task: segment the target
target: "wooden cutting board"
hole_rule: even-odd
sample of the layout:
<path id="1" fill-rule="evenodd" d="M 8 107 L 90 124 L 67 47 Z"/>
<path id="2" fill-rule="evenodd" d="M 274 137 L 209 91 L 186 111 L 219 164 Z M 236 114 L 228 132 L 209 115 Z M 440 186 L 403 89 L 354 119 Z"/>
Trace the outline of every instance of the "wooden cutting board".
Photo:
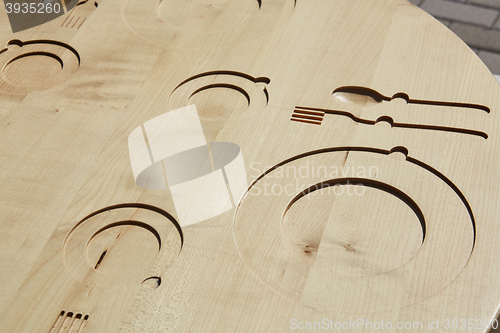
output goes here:
<path id="1" fill-rule="evenodd" d="M 82 1 L 69 13 L 38 27 L 12 34 L 5 11 L 0 10 L 0 103 L 0 235 L 0 332 L 283 332 L 303 329 L 351 331 L 404 328 L 408 331 L 487 331 L 500 303 L 500 232 L 500 182 L 499 131 L 500 85 L 476 55 L 445 26 L 404 0 L 195 0 L 189 1 L 94 0 Z"/>

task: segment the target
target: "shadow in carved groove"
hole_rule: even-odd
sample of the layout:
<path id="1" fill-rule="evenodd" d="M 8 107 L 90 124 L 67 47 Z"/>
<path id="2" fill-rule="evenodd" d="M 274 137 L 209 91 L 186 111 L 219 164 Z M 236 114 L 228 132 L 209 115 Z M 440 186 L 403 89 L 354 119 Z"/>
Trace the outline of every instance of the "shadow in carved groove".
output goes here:
<path id="1" fill-rule="evenodd" d="M 72 332 L 79 333 L 83 332 L 85 328 L 90 317 L 88 314 L 84 315 L 81 313 L 74 314 L 73 312 L 69 312 L 61 311 L 58 316 L 51 329 L 48 333 L 61 333 Z"/>
<path id="2" fill-rule="evenodd" d="M 1 70 L 0 91 L 11 94 L 24 95 L 36 90 L 42 90 L 63 82 L 80 67 L 81 59 L 79 53 L 71 46 L 65 43 L 53 40 L 38 40 L 22 41 L 17 39 L 13 39 L 8 42 L 5 48 L 0 50 L 0 66 Z"/>
<path id="3" fill-rule="evenodd" d="M 89 16 L 92 15 L 95 10 L 98 6 L 98 2 L 92 2 L 88 0 L 82 0 L 77 3 L 76 6 L 72 7 L 70 13 L 61 24 L 61 27 L 70 28 L 74 28 L 79 29 L 86 21 Z"/>
<path id="4" fill-rule="evenodd" d="M 395 128 L 402 128 L 450 132 L 464 134 L 481 137 L 487 140 L 488 136 L 487 133 L 480 131 L 464 128 L 431 125 L 395 122 L 390 116 L 381 116 L 374 121 L 357 117 L 352 112 L 345 111 L 326 109 L 296 106 L 294 111 L 290 120 L 293 121 L 318 125 L 321 125 L 325 115 L 334 115 L 347 117 L 360 124 L 371 125 L 375 125 L 381 122 L 386 122 Z"/>
<path id="5" fill-rule="evenodd" d="M 238 205 L 233 224 L 233 235 L 240 258 L 260 281 L 279 294 L 302 304 L 319 309 L 349 313 L 367 313 L 398 309 L 431 297 L 453 282 L 468 263 L 475 248 L 476 234 L 476 223 L 471 206 L 459 188 L 446 176 L 431 166 L 408 155 L 406 147 L 397 146 L 390 150 L 368 147 L 348 146 L 326 148 L 307 152 L 287 159 L 264 171 L 250 186 Z M 316 223 L 310 235 L 302 236 L 310 225 L 308 218 L 313 216 L 306 212 L 296 215 L 308 207 L 317 212 L 326 203 L 321 194 L 334 185 L 352 186 L 359 184 L 380 190 L 376 196 L 386 192 L 403 201 L 402 208 L 409 206 L 420 223 L 418 228 L 423 232 L 415 241 L 422 244 L 417 251 L 412 245 L 405 260 L 395 264 L 387 260 L 387 267 L 375 262 L 373 268 L 361 260 L 354 266 L 349 259 L 355 260 L 362 253 L 347 239 L 339 238 L 338 229 L 344 222 L 348 224 L 356 208 L 352 206 L 326 213 L 330 234 L 326 233 Z M 290 174 L 284 170 L 302 168 L 320 164 L 345 166 L 348 156 L 352 163 L 361 161 L 386 168 L 388 172 L 367 176 L 341 178 L 327 174 L 314 176 L 290 193 L 283 189 L 280 194 L 262 195 L 262 184 L 270 188 L 288 185 L 297 178 L 295 173 Z M 458 237 L 464 241 L 452 244 L 454 248 L 435 256 L 435 251 L 450 237 Z M 339 200 L 333 199 L 340 205 L 352 205 L 362 203 L 353 196 Z M 253 219 L 255 207 L 270 206 L 271 208 L 259 212 L 259 219 L 270 223 L 260 224 Z M 380 282 L 392 291 L 382 295 L 371 286 Z M 419 179 L 421 186 L 416 187 L 403 180 L 410 175 Z M 425 288 L 404 283 L 418 278 L 425 283 Z M 372 223 L 369 206 L 360 216 Z M 374 301 L 361 304 L 349 302 L 359 297 Z M 381 201 L 374 203 L 383 218 L 385 209 Z M 310 200 L 315 193 L 316 200 L 297 202 L 298 206 L 292 206 L 294 202 L 307 196 Z M 433 195 L 443 199 L 436 208 L 436 202 L 428 199 Z M 266 233 L 266 242 L 251 242 L 263 234 Z M 450 269 L 443 273 L 438 268 L 448 264 Z M 323 244 L 320 257 L 315 255 L 319 248 Z M 277 260 L 275 264 L 267 265 L 261 263 Z M 402 303 L 393 303 L 398 298 L 405 299 Z M 418 270 L 424 262 L 427 270 Z M 357 235 L 358 224 L 351 231 Z M 339 251 L 333 257 L 329 251 Z M 340 253 L 348 253 L 339 260 Z M 426 194 L 423 189 L 434 189 Z M 352 279 L 353 275 L 364 279 Z M 403 273 L 405 280 L 398 279 Z M 347 294 L 337 297 L 342 291 Z M 363 239 L 370 240 L 370 234 Z"/>
<path id="6" fill-rule="evenodd" d="M 490 110 L 487 106 L 478 104 L 455 102 L 437 101 L 417 99 L 410 98 L 407 93 L 400 92 L 395 94 L 391 97 L 385 96 L 370 88 L 358 86 L 345 86 L 336 89 L 332 92 L 332 96 L 336 96 L 340 99 L 347 102 L 350 100 L 349 96 L 352 95 L 363 96 L 372 99 L 375 103 L 389 102 L 395 99 L 402 99 L 408 104 L 432 105 L 436 106 L 451 107 L 472 109 L 481 110 L 489 114 Z M 356 100 L 355 96 L 352 100 Z"/>
<path id="7" fill-rule="evenodd" d="M 454 183 L 443 174 L 431 166 L 412 157 L 408 156 L 408 148 L 399 146 L 395 147 L 389 151 L 382 149 L 366 147 L 346 146 L 348 147 L 336 147 L 320 149 L 300 154 L 285 160 L 277 164 L 264 172 L 252 182 L 247 191 L 247 194 L 255 184 L 264 177 L 273 171 L 291 162 L 306 157 L 324 153 L 344 151 L 350 152 L 351 151 L 367 152 L 385 155 L 389 155 L 396 152 L 404 154 L 407 162 L 414 164 L 430 172 L 436 176 L 449 186 L 456 194 L 460 199 L 466 208 L 470 218 L 473 230 L 473 249 L 476 239 L 476 224 L 473 212 L 471 207 L 464 195 Z M 242 201 L 237 205 L 240 206 Z"/>
<path id="8" fill-rule="evenodd" d="M 259 77 L 255 78 L 250 75 L 241 72 L 225 70 L 220 70 L 218 71 L 210 71 L 198 74 L 191 77 L 183 81 L 176 86 L 171 93 L 169 99 L 171 99 L 175 92 L 181 87 L 193 81 L 206 77 L 217 77 L 221 76 L 236 77 L 241 78 L 254 83 L 255 84 L 262 84 L 267 85 L 272 81 L 266 77 Z M 226 88 L 233 89 L 243 94 L 248 101 L 250 107 L 251 100 L 250 93 L 243 87 L 231 84 L 223 83 L 217 84 L 210 84 L 204 85 L 192 93 L 189 98 L 201 91 L 212 88 Z M 266 105 L 269 101 L 269 94 L 266 87 L 264 85 L 263 90 L 266 100 Z"/>
<path id="9" fill-rule="evenodd" d="M 165 211 L 157 207 L 145 204 L 133 203 L 126 203 L 103 208 L 88 215 L 75 225 L 67 234 L 63 243 L 62 253 L 64 265 L 70 274 L 77 280 L 89 286 L 98 286 L 106 289 L 133 285 L 143 283 L 151 277 L 159 278 L 171 265 L 182 250 L 184 239 L 181 227 L 174 217 Z M 129 265 L 134 265 L 135 270 L 128 269 Z M 138 257 L 142 261 L 137 264 Z M 146 285 L 151 285 L 151 279 Z M 124 277 L 117 280 L 118 276 Z M 123 263 L 117 266 L 117 262 Z"/>

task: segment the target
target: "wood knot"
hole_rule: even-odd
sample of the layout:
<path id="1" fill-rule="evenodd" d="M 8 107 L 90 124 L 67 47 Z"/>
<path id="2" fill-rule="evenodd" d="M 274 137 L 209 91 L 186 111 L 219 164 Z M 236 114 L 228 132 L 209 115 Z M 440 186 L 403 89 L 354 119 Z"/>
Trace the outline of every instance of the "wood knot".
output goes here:
<path id="1" fill-rule="evenodd" d="M 355 250 L 350 244 L 346 244 L 345 246 L 344 244 L 344 247 L 347 251 L 352 252 L 356 251 Z"/>
<path id="2" fill-rule="evenodd" d="M 305 245 L 303 251 L 303 252 L 307 254 L 311 254 L 315 252 L 317 252 L 319 246 L 311 245 Z"/>

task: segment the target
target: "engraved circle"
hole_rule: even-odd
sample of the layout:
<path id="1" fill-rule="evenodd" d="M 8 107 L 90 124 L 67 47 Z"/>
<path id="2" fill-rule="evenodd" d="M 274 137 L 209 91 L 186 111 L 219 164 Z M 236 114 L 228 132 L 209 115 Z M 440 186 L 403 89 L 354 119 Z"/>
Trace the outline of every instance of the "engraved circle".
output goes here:
<path id="1" fill-rule="evenodd" d="M 68 79 L 80 66 L 80 55 L 72 46 L 55 40 L 30 40 L 26 41 L 16 40 L 10 40 L 4 49 L 0 49 L 0 73 L 1 77 L 0 82 L 0 91 L 11 94 L 24 95 L 37 90 L 42 90 L 62 83 Z"/>
<path id="2" fill-rule="evenodd" d="M 121 15 L 128 28 L 142 38 L 155 45 L 192 49 L 208 49 L 231 46 L 247 42 L 267 35 L 283 24 L 295 10 L 296 0 L 189 0 L 185 1 L 163 0 L 157 1 L 125 0 L 122 9 Z"/>
<path id="3" fill-rule="evenodd" d="M 34 53 L 32 54 L 28 54 L 15 58 L 7 63 L 2 70 L 2 75 L 5 81 L 17 86 L 30 87 L 43 86 L 52 76 L 57 75 L 62 68 L 62 62 L 60 58 L 48 53 Z"/>
<path id="4" fill-rule="evenodd" d="M 182 249 L 183 235 L 180 226 L 172 216 L 163 210 L 153 206 L 142 204 L 122 204 L 101 209 L 89 215 L 76 224 L 68 233 L 63 244 L 63 258 L 66 269 L 76 279 L 85 285 L 113 288 L 129 285 L 139 285 L 147 278 L 151 276 L 160 277 L 171 265 Z"/>
<path id="5" fill-rule="evenodd" d="M 397 195 L 376 186 L 368 186 L 362 183 L 348 184 L 339 182 L 331 185 L 317 184 L 318 189 L 306 194 L 299 193 L 300 197 L 293 200 L 283 216 L 281 231 L 283 240 L 291 252 L 305 264 L 337 276 L 363 277 L 386 273 L 401 266 L 414 257 L 423 243 L 425 232 L 425 222 L 423 216 L 417 216 L 417 207 L 412 207 Z"/>
<path id="6" fill-rule="evenodd" d="M 129 272 L 132 268 L 135 270 L 142 270 L 152 266 L 158 255 L 161 248 L 161 239 L 155 229 L 151 228 L 146 224 L 134 221 L 123 221 L 107 225 L 94 233 L 87 243 L 85 250 L 85 256 L 88 265 L 101 273 L 110 277 L 118 279 Z"/>
<path id="7" fill-rule="evenodd" d="M 203 33 L 227 30 L 243 24 L 248 20 L 250 16 L 255 15 L 259 9 L 259 3 L 255 0 L 186 0 L 181 2 L 174 0 L 160 0 L 158 7 L 158 16 L 167 24 L 171 25 L 176 28 L 180 28 L 184 26 L 199 33 Z"/>
<path id="8" fill-rule="evenodd" d="M 294 301 L 313 308 L 346 313 L 372 313 L 397 309 L 416 303 L 432 296 L 450 284 L 460 273 L 468 262 L 473 250 L 475 241 L 475 222 L 470 206 L 460 190 L 447 178 L 431 167 L 405 154 L 399 149 L 387 150 L 359 147 L 338 147 L 309 152 L 286 160 L 266 171 L 253 182 L 238 206 L 234 217 L 233 234 L 238 253 L 245 264 L 258 279 L 274 291 Z M 307 265 L 294 254 L 284 240 L 282 233 L 282 222 L 286 222 L 286 214 L 295 204 L 294 200 L 312 186 L 325 183 L 332 184 L 347 182 L 354 183 L 376 184 L 377 188 L 393 194 L 411 206 L 413 211 L 418 208 L 425 219 L 422 230 L 424 240 L 419 249 L 409 260 L 404 259 L 388 269 L 382 268 L 379 274 L 372 274 L 375 268 L 367 266 L 373 271 L 365 276 L 353 270 L 345 276 L 340 275 L 326 265 L 331 263 L 332 256 L 326 255 L 317 268 L 317 262 Z M 308 176 L 304 179 L 299 172 L 323 165 L 331 167 L 343 167 L 355 160 L 354 166 L 378 166 L 378 172 L 358 177 L 336 178 L 314 172 L 302 172 Z M 340 210 L 345 205 L 357 208 L 357 203 L 347 199 L 339 204 Z M 402 217 L 413 215 L 405 208 Z M 287 174 L 287 169 L 300 171 Z M 346 252 L 350 244 L 342 244 Z M 377 209 L 390 209 L 385 206 Z"/>

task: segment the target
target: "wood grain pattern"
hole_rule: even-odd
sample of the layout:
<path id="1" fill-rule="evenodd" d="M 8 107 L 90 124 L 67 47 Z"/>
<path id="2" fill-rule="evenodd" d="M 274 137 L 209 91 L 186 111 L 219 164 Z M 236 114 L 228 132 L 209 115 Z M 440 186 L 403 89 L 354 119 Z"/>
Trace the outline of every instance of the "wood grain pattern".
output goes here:
<path id="1" fill-rule="evenodd" d="M 12 35 L 5 12 L 0 11 L 0 162 L 0 278 L 0 332 L 286 332 L 294 329 L 292 323 L 336 322 L 365 321 L 358 329 L 346 328 L 341 331 L 371 331 L 365 322 L 423 323 L 407 331 L 429 331 L 429 323 L 439 321 L 439 332 L 447 332 L 445 319 L 472 320 L 482 333 L 497 314 L 500 297 L 498 215 L 500 197 L 499 131 L 500 86 L 488 69 L 464 43 L 432 17 L 404 0 L 355 0 L 169 1 L 105 0 L 83 2 L 71 12 L 41 26 Z M 225 194 L 230 208 L 203 221 L 184 225 L 184 216 L 204 197 L 205 208 Z M 158 116 L 180 109 L 187 112 L 177 125 L 153 125 Z M 135 165 L 156 167 L 147 181 L 136 183 Z M 235 183 L 250 186 L 241 199 Z M 173 129 L 201 127 L 203 131 L 182 132 Z M 205 161 L 192 149 L 208 150 Z M 143 185 L 161 181 L 164 187 Z M 171 130 L 167 140 L 159 132 Z"/>

